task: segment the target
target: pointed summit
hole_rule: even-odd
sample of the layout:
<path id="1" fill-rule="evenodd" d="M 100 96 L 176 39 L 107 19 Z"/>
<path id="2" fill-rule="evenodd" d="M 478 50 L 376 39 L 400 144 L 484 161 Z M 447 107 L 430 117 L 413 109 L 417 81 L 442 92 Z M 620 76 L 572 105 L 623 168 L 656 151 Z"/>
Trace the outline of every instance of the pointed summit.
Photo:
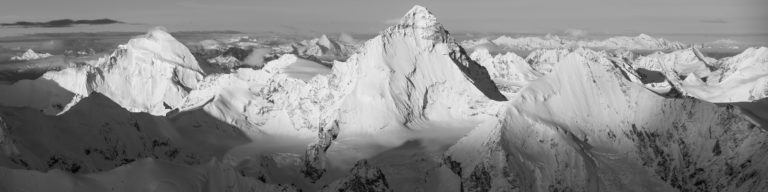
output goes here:
<path id="1" fill-rule="evenodd" d="M 340 49 L 338 45 L 334 42 L 330 40 L 327 36 L 328 35 L 323 34 L 318 40 L 317 38 L 317 44 L 326 48 L 331 49 Z"/>
<path id="2" fill-rule="evenodd" d="M 428 10 L 426 8 L 419 5 L 416 5 L 410 10 L 401 18 L 400 25 L 411 26 L 418 28 L 425 28 L 434 26 L 437 22 L 437 18 Z"/>

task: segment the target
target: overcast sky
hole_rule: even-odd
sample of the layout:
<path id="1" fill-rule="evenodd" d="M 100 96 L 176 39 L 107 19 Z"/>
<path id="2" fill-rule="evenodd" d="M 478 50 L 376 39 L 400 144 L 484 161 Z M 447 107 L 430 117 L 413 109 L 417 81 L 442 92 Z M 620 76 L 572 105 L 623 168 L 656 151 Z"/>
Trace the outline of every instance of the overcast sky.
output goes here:
<path id="1" fill-rule="evenodd" d="M 768 33 L 768 0 L 492 0 L 480 1 L 458 0 L 426 0 L 420 1 L 388 0 L 384 1 L 354 0 L 161 0 L 0 0 L 0 22 L 31 21 L 44 21 L 63 18 L 82 19 L 111 18 L 128 22 L 165 26 L 172 30 L 237 30 L 253 32 L 264 31 L 343 32 L 370 33 L 378 32 L 399 18 L 415 4 L 423 5 L 433 12 L 448 30 L 455 32 L 494 32 L 539 33 L 553 32 L 569 29 L 578 29 L 600 33 L 656 33 L 763 34 Z"/>

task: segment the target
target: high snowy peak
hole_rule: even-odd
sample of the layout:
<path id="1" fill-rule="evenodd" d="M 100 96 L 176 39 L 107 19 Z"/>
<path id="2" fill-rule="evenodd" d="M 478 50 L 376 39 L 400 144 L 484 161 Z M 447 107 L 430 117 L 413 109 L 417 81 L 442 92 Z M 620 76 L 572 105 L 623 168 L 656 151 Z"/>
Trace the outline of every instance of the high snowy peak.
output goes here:
<path id="1" fill-rule="evenodd" d="M 9 106 L 28 106 L 40 109 L 51 115 L 57 115 L 66 111 L 81 99 L 87 97 L 93 92 L 97 92 L 106 96 L 131 112 L 144 112 L 160 116 L 179 107 L 190 90 L 195 88 L 204 75 L 196 60 L 186 47 L 161 28 L 151 29 L 147 34 L 133 38 L 127 44 L 119 46 L 111 55 L 70 68 L 59 71 L 51 71 L 36 80 L 24 80 L 11 85 L 1 85 L 1 89 L 20 91 L 42 97 L 38 99 L 34 97 L 20 98 L 7 95 L 6 101 L 19 101 Z"/>
<path id="2" fill-rule="evenodd" d="M 455 40 L 443 26 L 437 21 L 437 17 L 424 7 L 417 5 L 404 15 L 399 24 L 388 28 L 383 32 L 379 36 L 387 48 L 396 49 L 402 49 L 402 51 L 415 49 L 416 52 L 426 52 L 432 54 L 441 54 L 448 55 L 452 62 L 447 62 L 456 64 L 467 79 L 470 81 L 489 98 L 496 100 L 507 100 L 500 92 L 488 75 L 488 71 L 482 66 L 473 61 L 465 51 Z M 398 43 L 396 42 L 404 43 L 408 47 L 398 48 L 395 46 L 390 46 L 390 43 Z M 437 74 L 438 70 L 433 71 Z M 429 65 L 436 65 L 432 63 Z"/>
<path id="3" fill-rule="evenodd" d="M 114 53 L 107 58 L 101 59 L 96 67 L 100 69 L 95 71 L 93 76 L 89 80 L 89 85 L 95 91 L 103 94 L 130 111 L 135 112 L 147 112 L 154 115 L 162 115 L 179 107 L 182 103 L 189 90 L 195 88 L 204 75 L 194 57 L 186 47 L 162 29 L 152 29 L 146 35 L 133 38 L 125 45 L 120 46 Z"/>
<path id="4" fill-rule="evenodd" d="M 304 170 L 308 178 L 317 179 L 324 171 L 322 159 L 327 159 L 334 164 L 346 165 L 378 153 L 380 149 L 396 147 L 407 141 L 429 138 L 457 137 L 461 135 L 477 121 L 489 118 L 488 111 L 499 104 L 493 100 L 506 100 L 491 79 L 486 69 L 471 59 L 436 20 L 435 16 L 422 7 L 416 6 L 404 16 L 401 23 L 388 28 L 372 39 L 364 43 L 360 50 L 345 62 L 335 63 L 328 82 L 342 82 L 336 90 L 345 92 L 342 97 L 337 97 L 340 101 L 332 127 L 319 126 L 321 139 L 307 150 L 308 167 Z M 360 148 L 352 152 L 346 148 L 359 145 L 367 145 L 378 146 L 364 149 Z M 336 134 L 322 130 L 338 130 Z M 332 143 L 330 138 L 336 138 Z"/>
<path id="5" fill-rule="evenodd" d="M 419 5 L 416 5 L 410 9 L 400 20 L 399 25 L 412 26 L 418 28 L 428 28 L 436 26 L 438 24 L 437 19 L 431 12 L 424 7 Z"/>
<path id="6" fill-rule="evenodd" d="M 9 60 L 21 61 L 34 60 L 46 58 L 52 56 L 51 54 L 47 53 L 38 53 L 31 49 L 29 49 L 21 55 L 19 56 L 14 56 Z"/>
<path id="7" fill-rule="evenodd" d="M 317 44 L 327 47 L 338 47 L 338 45 L 334 42 L 333 42 L 329 39 L 327 35 L 323 34 L 318 40 Z"/>
<path id="8" fill-rule="evenodd" d="M 400 20 L 399 24 L 389 28 L 382 32 L 382 35 L 391 35 L 395 33 L 412 33 L 413 38 L 418 38 L 432 40 L 432 43 L 448 43 L 455 44 L 454 40 L 448 35 L 448 31 L 444 29 L 442 25 L 437 21 L 437 17 L 424 7 L 416 5 L 406 13 Z M 418 46 L 431 46 L 427 44 L 415 44 Z"/>
<path id="9" fill-rule="evenodd" d="M 326 64 L 332 64 L 333 60 L 340 61 L 346 60 L 355 50 L 358 45 L 354 42 L 339 42 L 328 37 L 327 35 L 323 34 L 320 37 L 295 43 L 291 47 L 294 53 L 301 57 L 326 63 Z M 347 39 L 344 41 L 355 41 Z"/>

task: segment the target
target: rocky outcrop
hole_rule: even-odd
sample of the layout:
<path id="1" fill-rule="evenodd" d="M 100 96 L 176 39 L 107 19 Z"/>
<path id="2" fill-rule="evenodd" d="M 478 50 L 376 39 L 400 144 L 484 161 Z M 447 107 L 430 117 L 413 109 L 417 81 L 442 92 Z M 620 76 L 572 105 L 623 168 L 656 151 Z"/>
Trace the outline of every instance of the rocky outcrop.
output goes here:
<path id="1" fill-rule="evenodd" d="M 386 178 L 382 171 L 371 165 L 365 160 L 361 160 L 355 164 L 355 165 L 350 171 L 350 175 L 336 181 L 324 187 L 319 191 L 330 192 L 343 191 L 356 192 L 360 191 L 373 192 L 392 192 Z"/>

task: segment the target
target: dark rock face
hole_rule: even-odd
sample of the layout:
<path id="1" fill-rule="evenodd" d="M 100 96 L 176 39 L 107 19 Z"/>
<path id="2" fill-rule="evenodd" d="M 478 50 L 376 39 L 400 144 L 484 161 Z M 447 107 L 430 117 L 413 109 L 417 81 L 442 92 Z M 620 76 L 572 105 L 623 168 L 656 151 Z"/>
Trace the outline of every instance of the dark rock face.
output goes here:
<path id="1" fill-rule="evenodd" d="M 391 192 L 391 190 L 385 176 L 380 169 L 368 164 L 367 160 L 360 160 L 351 170 L 350 175 L 324 187 L 321 191 L 328 192 L 332 191 L 347 192 L 345 191 L 354 192 Z"/>
<path id="2" fill-rule="evenodd" d="M 225 56 L 231 56 L 241 61 L 243 61 L 252 51 L 253 50 L 238 48 L 240 47 L 231 47 L 229 48 L 220 55 Z"/>
<path id="3" fill-rule="evenodd" d="M 456 44 L 456 49 L 449 53 L 449 55 L 454 62 L 466 75 L 473 83 L 484 95 L 493 100 L 500 101 L 507 101 L 507 99 L 499 90 L 496 84 L 492 81 L 488 72 L 485 67 L 482 66 L 475 61 L 469 58 L 464 49 L 460 47 Z"/>
<path id="4" fill-rule="evenodd" d="M 318 132 L 318 142 L 310 145 L 306 152 L 304 162 L 304 166 L 302 169 L 302 173 L 308 178 L 313 181 L 320 179 L 325 172 L 325 153 L 331 145 L 333 140 L 338 136 L 339 130 L 338 122 L 334 122 L 329 128 L 320 128 Z"/>

